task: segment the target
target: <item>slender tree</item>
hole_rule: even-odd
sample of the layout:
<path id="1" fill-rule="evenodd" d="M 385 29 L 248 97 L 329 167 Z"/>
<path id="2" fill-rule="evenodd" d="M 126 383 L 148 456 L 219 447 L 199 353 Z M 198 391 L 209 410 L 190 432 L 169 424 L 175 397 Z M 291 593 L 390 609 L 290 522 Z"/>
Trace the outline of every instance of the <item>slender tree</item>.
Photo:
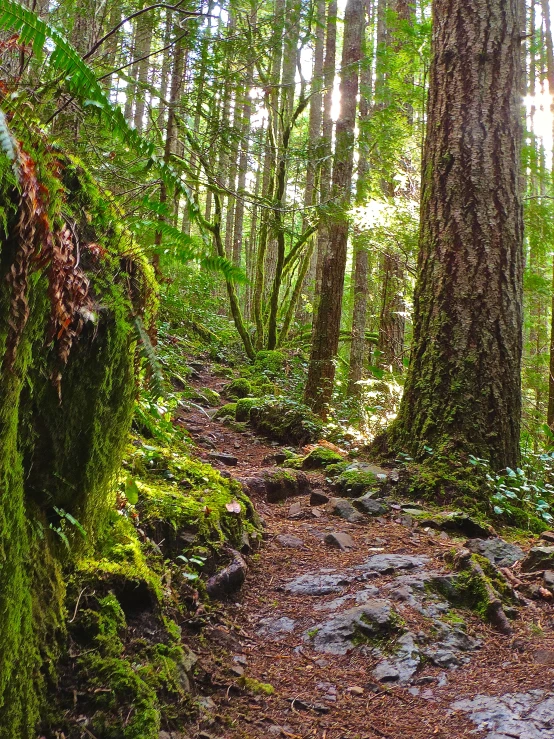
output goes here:
<path id="1" fill-rule="evenodd" d="M 336 128 L 336 146 L 333 165 L 332 196 L 334 201 L 331 215 L 325 225 L 328 235 L 327 251 L 323 258 L 321 293 L 314 327 L 313 338 L 305 395 L 305 400 L 316 412 L 324 414 L 331 399 L 335 374 L 335 359 L 338 349 L 349 227 L 347 212 L 349 204 L 353 169 L 357 99 L 359 84 L 359 67 L 364 29 L 365 5 L 363 0 L 348 0 L 345 11 L 345 21 L 340 83 L 341 109 Z"/>

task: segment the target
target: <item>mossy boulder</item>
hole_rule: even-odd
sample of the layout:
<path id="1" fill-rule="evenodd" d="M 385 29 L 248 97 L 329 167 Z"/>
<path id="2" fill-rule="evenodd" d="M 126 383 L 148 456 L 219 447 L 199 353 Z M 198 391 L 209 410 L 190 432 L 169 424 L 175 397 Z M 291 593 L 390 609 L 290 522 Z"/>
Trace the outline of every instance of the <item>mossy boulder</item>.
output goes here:
<path id="1" fill-rule="evenodd" d="M 308 470 L 324 469 L 330 466 L 342 463 L 344 459 L 342 455 L 328 448 L 321 446 L 317 446 L 304 457 L 293 457 L 286 460 L 282 465 L 285 467 Z"/>
<path id="2" fill-rule="evenodd" d="M 256 430 L 270 438 L 285 444 L 301 444 L 316 441 L 322 434 L 322 422 L 307 406 L 291 400 L 282 398 L 273 398 L 251 408 L 250 415 L 250 423 Z"/>
<path id="3" fill-rule="evenodd" d="M 218 407 L 222 401 L 220 394 L 211 388 L 203 388 L 200 390 L 196 390 L 190 394 L 190 398 L 196 401 L 206 407 Z"/>
<path id="4" fill-rule="evenodd" d="M 227 384 L 223 391 L 226 397 L 232 400 L 242 399 L 252 395 L 252 385 L 246 378 L 238 378 Z"/>
<path id="5" fill-rule="evenodd" d="M 241 398 L 236 402 L 235 419 L 238 422 L 247 422 L 249 421 L 251 409 L 258 405 L 261 401 L 257 398 Z"/>
<path id="6" fill-rule="evenodd" d="M 377 490 L 382 486 L 386 479 L 386 474 L 380 468 L 369 465 L 365 465 L 353 464 L 342 472 L 335 480 L 334 485 L 337 491 L 343 496 L 348 497 L 357 498 L 373 490 Z"/>
<path id="7" fill-rule="evenodd" d="M 254 372 L 262 374 L 268 378 L 272 379 L 276 379 L 283 375 L 286 358 L 282 352 L 275 350 L 265 350 L 257 352 L 253 366 Z"/>
<path id="8" fill-rule="evenodd" d="M 237 403 L 228 403 L 221 407 L 217 411 L 214 415 L 214 420 L 221 420 L 225 418 L 230 418 L 235 419 Z"/>

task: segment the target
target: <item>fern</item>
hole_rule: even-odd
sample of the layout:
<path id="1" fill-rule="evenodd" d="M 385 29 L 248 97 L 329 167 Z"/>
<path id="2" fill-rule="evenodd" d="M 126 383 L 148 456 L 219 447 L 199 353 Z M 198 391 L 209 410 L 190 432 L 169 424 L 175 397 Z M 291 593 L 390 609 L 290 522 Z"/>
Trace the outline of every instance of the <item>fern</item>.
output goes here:
<path id="1" fill-rule="evenodd" d="M 137 341 L 140 348 L 140 354 L 145 359 L 149 373 L 149 386 L 152 393 L 156 399 L 165 397 L 164 380 L 161 366 L 156 354 L 155 348 L 152 344 L 142 321 L 139 316 L 135 316 L 133 323 L 135 330 Z"/>
<path id="2" fill-rule="evenodd" d="M 53 47 L 47 58 L 47 63 L 54 73 L 62 78 L 70 94 L 80 100 L 84 108 L 92 108 L 100 113 L 112 132 L 130 148 L 147 159 L 149 166 L 154 166 L 165 184 L 188 196 L 188 192 L 173 168 L 169 166 L 156 156 L 154 143 L 146 140 L 134 129 L 129 126 L 120 108 L 111 104 L 91 67 L 84 61 L 76 50 L 57 29 L 40 19 L 37 15 L 14 0 L 0 0 L 0 29 L 18 33 L 20 42 L 31 47 L 36 58 L 42 61 L 47 38 Z"/>
<path id="3" fill-rule="evenodd" d="M 137 233 L 144 233 L 145 229 L 157 231 L 163 235 L 164 239 L 163 245 L 156 248 L 163 253 L 169 252 L 182 263 L 195 262 L 208 271 L 220 273 L 227 280 L 242 284 L 246 283 L 247 279 L 242 269 L 238 267 L 226 258 L 208 254 L 198 246 L 198 239 L 189 236 L 178 229 L 163 221 L 140 221 L 133 226 Z"/>

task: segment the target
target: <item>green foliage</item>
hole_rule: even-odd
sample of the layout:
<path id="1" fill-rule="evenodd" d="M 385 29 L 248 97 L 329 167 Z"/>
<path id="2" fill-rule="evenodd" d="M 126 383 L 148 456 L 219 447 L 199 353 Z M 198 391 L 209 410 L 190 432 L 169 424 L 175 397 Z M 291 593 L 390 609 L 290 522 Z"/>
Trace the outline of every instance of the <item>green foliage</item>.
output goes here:
<path id="1" fill-rule="evenodd" d="M 312 413 L 308 407 L 294 400 L 285 398 L 270 398 L 257 405 L 252 407 L 250 411 L 250 423 L 255 429 L 271 438 L 286 444 L 299 444 L 316 441 L 322 435 L 323 425 L 320 419 Z"/>

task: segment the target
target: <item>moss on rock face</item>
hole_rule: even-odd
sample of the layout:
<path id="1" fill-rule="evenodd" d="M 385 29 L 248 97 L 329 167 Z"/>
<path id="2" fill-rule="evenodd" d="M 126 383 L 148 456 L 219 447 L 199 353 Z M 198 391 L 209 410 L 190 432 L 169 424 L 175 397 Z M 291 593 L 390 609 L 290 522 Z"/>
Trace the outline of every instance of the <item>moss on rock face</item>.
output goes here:
<path id="1" fill-rule="evenodd" d="M 86 272 L 95 313 L 81 317 L 85 325 L 79 337 L 74 339 L 66 365 L 60 357 L 59 345 L 47 338 L 51 312 L 50 273 L 39 267 L 24 280 L 22 297 L 6 280 L 18 255 L 17 203 L 10 207 L 15 192 L 4 175 L 11 167 L 0 157 L 0 209 L 9 214 L 0 250 L 0 485 L 3 502 L 0 513 L 0 739 L 34 739 L 39 716 L 48 713 L 44 698 L 46 687 L 55 685 L 55 667 L 64 637 L 64 587 L 60 567 L 75 562 L 77 552 L 92 546 L 114 501 L 110 484 L 119 466 L 129 428 L 135 396 L 134 363 L 136 342 L 132 329 L 133 315 L 151 316 L 155 306 L 153 274 L 140 255 L 122 257 L 129 242 L 105 197 L 100 199 L 83 167 L 57 153 L 51 170 L 43 161 L 36 170 L 46 177 L 52 199 L 46 205 L 53 231 L 61 228 L 69 213 L 82 245 L 80 268 Z M 18 326 L 16 364 L 6 361 L 12 301 L 29 303 L 29 316 L 24 326 Z M 96 254 L 83 246 L 93 242 L 103 244 Z M 61 375 L 57 388 L 51 378 Z"/>
<path id="2" fill-rule="evenodd" d="M 232 400 L 236 400 L 248 397 L 248 396 L 252 395 L 252 385 L 246 378 L 239 378 L 234 380 L 225 386 L 224 391 L 225 396 Z"/>
<path id="3" fill-rule="evenodd" d="M 335 481 L 335 486 L 340 493 L 349 497 L 358 497 L 369 491 L 379 488 L 380 482 L 375 472 L 355 466 L 342 471 Z"/>
<path id="4" fill-rule="evenodd" d="M 261 374 L 270 379 L 276 379 L 282 375 L 285 363 L 285 356 L 282 352 L 275 350 L 264 350 L 257 353 L 254 361 L 253 368 L 255 372 Z"/>
<path id="5" fill-rule="evenodd" d="M 236 404 L 235 419 L 238 422 L 245 422 L 249 421 L 251 409 L 255 407 L 261 403 L 260 399 L 256 398 L 243 398 L 238 400 Z"/>
<path id="6" fill-rule="evenodd" d="M 250 424 L 258 431 L 271 438 L 286 444 L 299 444 L 316 441 L 322 434 L 322 421 L 312 413 L 307 406 L 284 398 L 266 400 L 261 404 L 250 408 Z"/>
<path id="7" fill-rule="evenodd" d="M 214 416 L 214 419 L 221 420 L 227 417 L 231 418 L 235 418 L 237 403 L 229 403 L 218 409 Z"/>

